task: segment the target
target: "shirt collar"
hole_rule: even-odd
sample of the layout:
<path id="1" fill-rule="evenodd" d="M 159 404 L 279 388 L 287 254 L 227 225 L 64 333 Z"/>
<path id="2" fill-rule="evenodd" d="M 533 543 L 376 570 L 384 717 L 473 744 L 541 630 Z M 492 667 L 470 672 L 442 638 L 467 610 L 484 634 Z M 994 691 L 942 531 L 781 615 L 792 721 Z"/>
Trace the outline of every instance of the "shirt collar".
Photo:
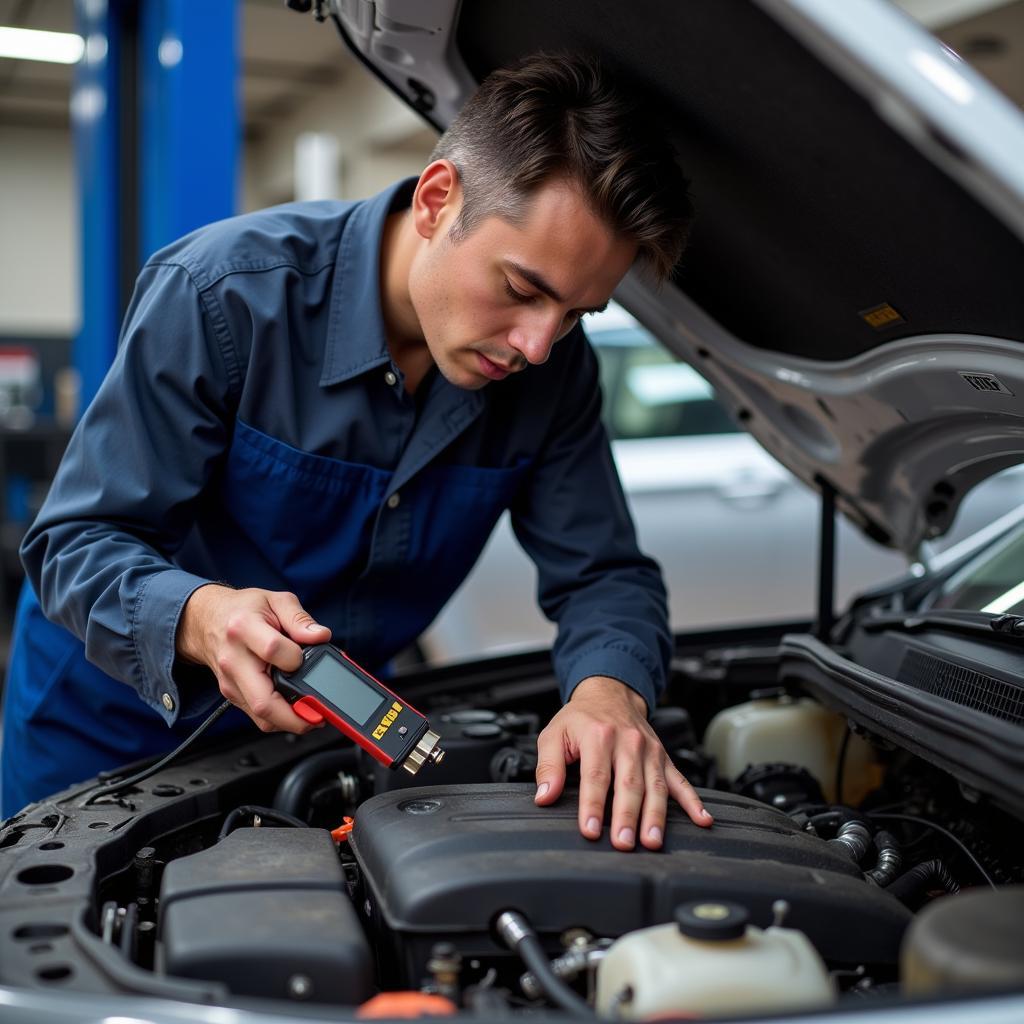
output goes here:
<path id="1" fill-rule="evenodd" d="M 387 345 L 380 298 L 380 252 L 384 223 L 388 214 L 408 205 L 417 178 L 408 178 L 394 184 L 376 195 L 355 205 L 343 227 L 336 260 L 324 360 L 320 386 L 332 385 L 389 362 L 391 357 Z"/>

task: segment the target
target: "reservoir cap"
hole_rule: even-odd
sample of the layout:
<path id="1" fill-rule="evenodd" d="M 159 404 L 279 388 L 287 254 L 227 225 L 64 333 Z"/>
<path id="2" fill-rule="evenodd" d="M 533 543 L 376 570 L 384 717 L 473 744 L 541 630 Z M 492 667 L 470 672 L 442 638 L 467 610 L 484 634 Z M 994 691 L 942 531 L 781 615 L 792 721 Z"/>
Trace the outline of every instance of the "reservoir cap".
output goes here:
<path id="1" fill-rule="evenodd" d="M 706 900 L 686 903 L 676 909 L 675 916 L 680 932 L 687 937 L 704 941 L 725 941 L 740 938 L 744 935 L 749 919 L 748 911 L 743 906 L 731 902 Z"/>

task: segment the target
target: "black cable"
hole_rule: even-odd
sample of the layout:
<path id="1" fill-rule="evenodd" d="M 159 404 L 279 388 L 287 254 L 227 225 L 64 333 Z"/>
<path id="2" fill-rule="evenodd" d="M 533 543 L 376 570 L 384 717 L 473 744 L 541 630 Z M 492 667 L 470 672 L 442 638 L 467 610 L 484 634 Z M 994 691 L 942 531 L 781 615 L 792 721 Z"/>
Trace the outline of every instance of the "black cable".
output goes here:
<path id="1" fill-rule="evenodd" d="M 154 764 L 126 779 L 102 786 L 93 792 L 86 800 L 84 806 L 88 806 L 98 799 L 115 794 L 149 778 L 186 751 L 202 735 L 232 706 L 230 701 L 225 700 L 176 748 Z"/>
<path id="2" fill-rule="evenodd" d="M 945 828 L 927 820 L 913 815 L 886 813 L 867 812 L 867 816 L 884 820 L 896 820 L 909 821 L 940 833 L 953 842 L 965 854 L 988 885 L 995 890 L 998 889 L 997 885 L 985 870 L 975 856 L 961 840 Z"/>
<path id="3" fill-rule="evenodd" d="M 308 823 L 290 814 L 257 805 L 242 805 L 232 810 L 225 818 L 217 838 L 218 843 L 226 837 L 241 818 L 258 815 L 262 819 L 291 827 L 308 828 Z"/>

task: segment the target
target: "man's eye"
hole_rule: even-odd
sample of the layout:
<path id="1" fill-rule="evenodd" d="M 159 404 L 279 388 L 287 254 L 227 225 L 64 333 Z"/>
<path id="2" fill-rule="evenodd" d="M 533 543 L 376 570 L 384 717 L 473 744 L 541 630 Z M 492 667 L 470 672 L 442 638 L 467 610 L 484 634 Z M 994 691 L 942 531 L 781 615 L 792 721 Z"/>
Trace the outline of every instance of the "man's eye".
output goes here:
<path id="1" fill-rule="evenodd" d="M 505 288 L 508 295 L 515 301 L 522 303 L 528 303 L 534 301 L 534 296 L 524 294 L 517 291 L 506 278 L 505 281 Z"/>

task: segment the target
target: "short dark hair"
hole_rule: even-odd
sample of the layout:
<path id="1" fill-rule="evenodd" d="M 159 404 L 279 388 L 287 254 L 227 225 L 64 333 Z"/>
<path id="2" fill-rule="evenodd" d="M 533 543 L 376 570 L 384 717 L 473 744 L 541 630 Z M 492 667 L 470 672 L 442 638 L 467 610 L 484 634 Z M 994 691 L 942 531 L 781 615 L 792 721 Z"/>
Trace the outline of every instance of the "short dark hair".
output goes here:
<path id="1" fill-rule="evenodd" d="M 495 71 L 486 78 L 436 144 L 430 160 L 449 159 L 460 173 L 464 205 L 450 235 L 453 241 L 465 236 L 486 216 L 497 215 L 514 222 L 522 218 L 531 195 L 548 180 L 561 177 L 580 189 L 595 213 L 618 234 L 637 242 L 639 262 L 648 265 L 660 281 L 668 277 L 681 255 L 693 217 L 688 183 L 663 132 L 655 129 L 641 102 L 615 84 L 594 58 L 580 55 L 538 53 L 511 67 Z"/>

